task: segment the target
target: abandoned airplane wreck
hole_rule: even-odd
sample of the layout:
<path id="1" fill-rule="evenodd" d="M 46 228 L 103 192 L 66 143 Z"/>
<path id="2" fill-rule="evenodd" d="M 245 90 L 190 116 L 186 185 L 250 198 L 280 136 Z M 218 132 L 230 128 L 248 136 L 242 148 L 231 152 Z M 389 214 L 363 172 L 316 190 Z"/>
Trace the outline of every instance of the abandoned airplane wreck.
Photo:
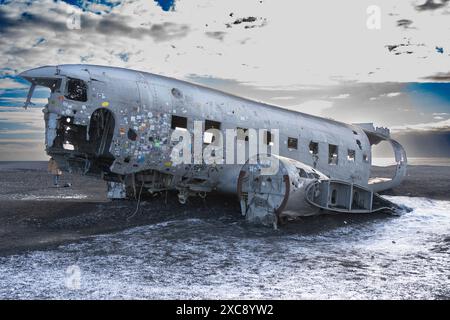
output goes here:
<path id="1" fill-rule="evenodd" d="M 250 221 L 268 224 L 276 224 L 300 216 L 331 212 L 369 213 L 381 210 L 397 210 L 397 206 L 376 193 L 399 185 L 406 174 L 407 159 L 403 147 L 391 137 L 387 128 L 376 128 L 371 124 L 347 124 L 245 99 L 219 91 L 182 81 L 153 74 L 120 68 L 88 65 L 61 65 L 41 67 L 23 72 L 20 76 L 32 83 L 25 106 L 29 106 L 35 86 L 49 87 L 51 91 L 48 103 L 43 109 L 46 126 L 45 142 L 47 153 L 55 159 L 62 170 L 96 176 L 108 182 L 108 195 L 112 198 L 125 198 L 143 191 L 154 193 L 176 189 L 180 203 L 185 203 L 189 196 L 206 196 L 210 192 L 235 193 L 240 202 L 242 214 Z M 180 140 L 172 139 L 175 131 L 188 132 L 188 140 L 192 132 L 202 137 L 187 145 L 192 149 L 207 150 L 209 145 L 224 144 L 217 135 L 231 130 L 235 133 L 231 149 L 227 146 L 222 158 L 239 157 L 244 161 L 220 162 L 190 161 L 183 163 L 175 163 L 172 157 Z M 396 172 L 391 179 L 369 179 L 371 170 L 372 146 L 380 143 L 391 143 L 397 165 Z M 261 131 L 258 150 L 251 151 L 252 128 Z M 276 160 L 278 169 L 268 175 L 263 172 L 264 166 L 271 166 Z M 278 152 L 268 156 L 267 149 L 272 147 L 276 140 Z"/>

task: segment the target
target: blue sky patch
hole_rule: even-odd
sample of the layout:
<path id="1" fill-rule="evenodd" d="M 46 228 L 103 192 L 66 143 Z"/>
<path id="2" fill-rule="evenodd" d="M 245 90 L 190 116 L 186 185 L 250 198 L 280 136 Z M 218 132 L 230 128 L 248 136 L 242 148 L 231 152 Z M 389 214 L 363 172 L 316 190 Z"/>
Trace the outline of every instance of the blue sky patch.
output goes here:
<path id="1" fill-rule="evenodd" d="M 172 10 L 174 9 L 175 1 L 176 0 L 153 0 L 158 3 L 158 4 L 164 11 L 168 11 L 172 9 Z"/>
<path id="2" fill-rule="evenodd" d="M 411 83 L 406 86 L 406 91 L 409 95 L 414 106 L 419 107 L 422 111 L 427 112 L 443 112 L 450 113 L 450 83 Z"/>
<path id="3" fill-rule="evenodd" d="M 87 11 L 98 14 L 104 13 L 101 11 L 93 9 L 95 8 L 91 5 L 99 5 L 103 6 L 108 9 L 103 12 L 109 12 L 115 7 L 121 4 L 122 1 L 118 1 L 98 0 L 61 0 L 61 1 L 77 7 L 83 10 L 83 11 Z M 56 1 L 58 0 L 53 0 Z"/>

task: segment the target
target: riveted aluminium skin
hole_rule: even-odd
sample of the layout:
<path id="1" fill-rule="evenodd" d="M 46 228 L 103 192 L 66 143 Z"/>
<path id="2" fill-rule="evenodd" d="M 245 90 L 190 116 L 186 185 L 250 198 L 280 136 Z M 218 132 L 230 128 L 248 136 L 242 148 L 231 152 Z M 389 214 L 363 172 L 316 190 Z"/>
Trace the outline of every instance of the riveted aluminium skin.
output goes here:
<path id="1" fill-rule="evenodd" d="M 172 166 L 170 156 L 175 144 L 171 139 L 171 116 L 187 117 L 187 130 L 194 131 L 194 121 L 214 120 L 221 123 L 220 130 L 225 134 L 226 129 L 246 128 L 267 129 L 279 129 L 279 156 L 297 161 L 313 168 L 328 178 L 359 185 L 377 192 L 398 185 L 406 174 L 406 155 L 401 145 L 386 134 L 372 127 L 348 124 L 242 98 L 184 81 L 144 72 L 119 68 L 89 65 L 61 65 L 40 67 L 23 72 L 19 75 L 36 85 L 46 85 L 45 79 L 58 79 L 60 83 L 59 89 L 51 93 L 48 104 L 44 109 L 46 121 L 46 152 L 57 160 L 60 167 L 69 170 L 76 169 L 108 179 L 113 177 L 129 185 L 130 175 L 136 174 L 148 183 L 150 172 L 164 174 L 164 187 L 170 189 L 217 191 L 238 194 L 238 178 L 244 163 L 207 165 L 203 164 Z M 369 184 L 371 161 L 371 146 L 383 140 L 393 144 L 397 166 L 397 172 L 393 179 L 377 184 Z M 88 151 L 95 138 L 90 136 L 94 119 L 99 123 L 110 122 L 112 134 L 109 141 L 98 142 L 109 149 L 100 154 Z M 69 117 L 78 133 L 75 140 L 75 150 L 67 150 L 54 144 L 61 121 Z M 79 79 L 87 84 L 87 101 L 76 101 L 68 99 L 65 93 L 69 79 Z M 329 145 L 337 146 L 337 164 L 329 164 Z M 311 154 L 309 147 L 310 142 L 318 142 L 318 155 Z M 297 139 L 297 148 L 288 148 L 287 141 L 289 137 Z M 347 150 L 354 150 L 354 162 L 347 159 Z M 201 185 L 189 184 L 194 180 L 203 180 Z"/>

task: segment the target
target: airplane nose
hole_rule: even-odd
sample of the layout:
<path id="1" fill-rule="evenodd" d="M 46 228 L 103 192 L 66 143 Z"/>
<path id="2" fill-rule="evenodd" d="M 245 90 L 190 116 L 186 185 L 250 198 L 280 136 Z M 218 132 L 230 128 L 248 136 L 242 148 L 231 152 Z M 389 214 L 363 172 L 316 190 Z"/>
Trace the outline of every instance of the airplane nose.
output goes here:
<path id="1" fill-rule="evenodd" d="M 57 70 L 56 66 L 43 66 L 45 67 L 41 67 L 28 70 L 24 71 L 19 74 L 19 77 L 23 78 L 31 82 L 33 78 L 44 77 L 52 77 L 56 75 L 57 75 Z"/>

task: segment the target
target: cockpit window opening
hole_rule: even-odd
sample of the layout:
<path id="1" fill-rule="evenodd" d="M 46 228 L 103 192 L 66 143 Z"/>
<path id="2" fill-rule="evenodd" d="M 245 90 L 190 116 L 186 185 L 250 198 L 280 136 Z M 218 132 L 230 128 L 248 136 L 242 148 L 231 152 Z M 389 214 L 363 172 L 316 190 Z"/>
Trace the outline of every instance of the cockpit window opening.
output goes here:
<path id="1" fill-rule="evenodd" d="M 37 86 L 40 86 L 49 88 L 51 91 L 53 93 L 59 90 L 62 82 L 62 79 L 58 78 L 32 78 L 33 83 Z"/>
<path id="2" fill-rule="evenodd" d="M 67 92 L 65 96 L 68 99 L 76 101 L 86 102 L 87 100 L 87 86 L 85 82 L 83 80 L 71 78 L 68 78 L 67 85 Z"/>
<path id="3" fill-rule="evenodd" d="M 54 79 L 49 87 L 51 91 L 51 93 L 56 93 L 54 92 L 59 91 L 61 84 L 62 80 L 60 79 Z"/>

